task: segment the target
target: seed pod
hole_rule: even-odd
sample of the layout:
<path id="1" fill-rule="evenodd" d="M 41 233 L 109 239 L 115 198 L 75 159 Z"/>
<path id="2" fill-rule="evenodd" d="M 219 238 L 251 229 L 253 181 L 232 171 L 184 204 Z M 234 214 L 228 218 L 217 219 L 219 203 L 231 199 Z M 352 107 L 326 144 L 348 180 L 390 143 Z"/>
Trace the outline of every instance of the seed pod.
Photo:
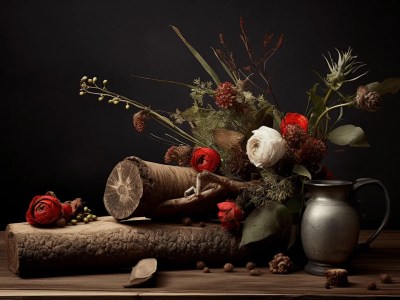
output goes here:
<path id="1" fill-rule="evenodd" d="M 128 282 L 124 286 L 125 288 L 134 287 L 143 283 L 146 282 L 152 278 L 156 272 L 157 268 L 157 260 L 154 258 L 146 258 L 148 259 L 143 259 L 138 262 L 132 269 L 130 277 Z"/>

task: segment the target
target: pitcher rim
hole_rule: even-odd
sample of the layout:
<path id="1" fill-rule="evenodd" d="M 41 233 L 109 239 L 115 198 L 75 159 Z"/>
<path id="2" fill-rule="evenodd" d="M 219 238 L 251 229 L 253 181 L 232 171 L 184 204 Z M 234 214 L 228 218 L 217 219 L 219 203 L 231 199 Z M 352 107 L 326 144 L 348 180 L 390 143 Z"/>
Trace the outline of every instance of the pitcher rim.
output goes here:
<path id="1" fill-rule="evenodd" d="M 326 179 L 323 179 L 319 180 L 310 180 L 305 182 L 306 185 L 315 186 L 345 186 L 354 184 L 350 181 L 346 180 L 340 180 Z"/>

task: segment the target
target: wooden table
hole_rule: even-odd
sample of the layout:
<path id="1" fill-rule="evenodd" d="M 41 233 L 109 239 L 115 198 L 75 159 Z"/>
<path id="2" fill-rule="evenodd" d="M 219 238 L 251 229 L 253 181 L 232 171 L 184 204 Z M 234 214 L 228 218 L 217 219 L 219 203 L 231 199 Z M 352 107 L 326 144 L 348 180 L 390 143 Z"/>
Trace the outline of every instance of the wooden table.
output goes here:
<path id="1" fill-rule="evenodd" d="M 122 270 L 118 273 L 47 277 L 23 279 L 8 270 L 6 262 L 4 232 L 0 232 L 0 299 L 19 299 L 36 298 L 45 299 L 56 296 L 60 299 L 92 299 L 96 298 L 109 299 L 129 298 L 134 299 L 185 299 L 189 298 L 194 299 L 320 299 L 324 298 L 333 299 L 400 299 L 400 231 L 387 231 L 383 232 L 372 244 L 368 252 L 356 255 L 352 263 L 356 271 L 349 276 L 350 287 L 340 288 L 336 287 L 328 289 L 325 288 L 326 277 L 311 275 L 301 270 L 285 275 L 278 275 L 270 273 L 265 267 L 261 268 L 261 276 L 250 276 L 247 270 L 243 267 L 236 267 L 235 272 L 229 273 L 223 272 L 222 268 L 211 269 L 211 273 L 204 273 L 199 270 L 160 270 L 157 275 L 155 284 L 151 287 L 131 288 L 122 287 L 129 280 L 130 270 Z M 380 273 L 388 273 L 392 278 L 392 284 L 382 284 L 379 277 Z M 367 284 L 373 281 L 377 284 L 377 290 L 367 290 Z M 363 231 L 360 236 L 361 240 L 371 232 Z"/>

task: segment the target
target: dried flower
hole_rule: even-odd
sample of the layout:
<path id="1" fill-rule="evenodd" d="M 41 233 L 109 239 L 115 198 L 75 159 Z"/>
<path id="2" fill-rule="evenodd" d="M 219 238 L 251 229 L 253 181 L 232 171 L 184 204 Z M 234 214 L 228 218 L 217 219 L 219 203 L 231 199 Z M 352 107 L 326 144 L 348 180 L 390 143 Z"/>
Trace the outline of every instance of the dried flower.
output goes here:
<path id="1" fill-rule="evenodd" d="M 247 142 L 246 149 L 248 157 L 251 163 L 258 167 L 268 167 L 272 166 L 279 160 L 283 157 L 286 152 L 286 145 L 285 141 L 282 137 L 279 132 L 274 129 L 262 125 L 259 129 L 252 131 L 253 135 L 249 139 Z"/>
<path id="2" fill-rule="evenodd" d="M 192 158 L 192 152 L 193 148 L 191 146 L 185 145 L 181 145 L 177 146 L 171 146 L 167 151 L 164 158 L 165 163 L 169 164 L 174 163 L 178 164 L 180 166 L 190 166 L 191 156 Z"/>
<path id="3" fill-rule="evenodd" d="M 222 227 L 229 231 L 233 231 L 239 229 L 241 225 L 241 222 L 243 218 L 243 211 L 239 208 L 237 204 L 231 201 L 224 201 L 226 202 L 221 202 L 217 204 L 218 208 L 219 208 L 218 217 L 221 223 Z"/>
<path id="4" fill-rule="evenodd" d="M 146 110 L 141 110 L 139 111 L 133 115 L 133 125 L 135 129 L 139 132 L 143 132 L 145 128 L 146 122 L 146 121 L 150 119 L 149 112 Z"/>
<path id="5" fill-rule="evenodd" d="M 345 82 L 353 81 L 358 79 L 366 74 L 367 72 L 351 77 L 351 74 L 353 74 L 358 70 L 365 65 L 360 62 L 356 61 L 357 57 L 352 55 L 352 50 L 350 47 L 346 52 L 342 52 L 337 49 L 338 57 L 338 61 L 334 62 L 329 52 L 329 60 L 324 56 L 329 68 L 330 73 L 326 75 L 326 83 L 330 88 L 334 90 L 338 90 Z"/>
<path id="6" fill-rule="evenodd" d="M 233 84 L 229 82 L 224 82 L 219 85 L 216 90 L 214 95 L 217 106 L 221 108 L 229 108 L 233 106 L 236 95 L 236 92 Z"/>
<path id="7" fill-rule="evenodd" d="M 354 100 L 357 107 L 364 110 L 373 112 L 377 110 L 377 109 L 381 107 L 382 98 L 380 94 L 377 92 L 373 91 L 369 91 L 368 87 L 364 86 L 359 86 L 357 90 L 356 96 Z"/>

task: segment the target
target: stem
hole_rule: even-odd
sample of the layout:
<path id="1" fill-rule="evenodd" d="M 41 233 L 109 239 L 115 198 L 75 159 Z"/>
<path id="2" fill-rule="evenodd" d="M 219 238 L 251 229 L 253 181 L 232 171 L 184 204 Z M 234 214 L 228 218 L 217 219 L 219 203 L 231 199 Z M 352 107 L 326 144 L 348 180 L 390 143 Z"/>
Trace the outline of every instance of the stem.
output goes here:
<path id="1" fill-rule="evenodd" d="M 113 92 L 107 90 L 98 86 L 94 83 L 92 87 L 86 84 L 81 84 L 81 89 L 87 93 L 90 94 L 102 96 L 107 96 L 111 97 L 116 98 L 121 102 L 131 105 L 141 110 L 147 110 L 152 118 L 156 120 L 157 122 L 171 130 L 182 137 L 195 144 L 206 147 L 208 146 L 198 140 L 175 125 L 172 121 L 153 110 L 134 100 L 130 99 L 126 97 Z"/>
<path id="2" fill-rule="evenodd" d="M 327 92 L 327 93 L 324 98 L 324 104 L 326 104 L 333 92 L 333 90 L 334 89 L 330 88 L 329 89 Z"/>
<path id="3" fill-rule="evenodd" d="M 323 117 L 330 111 L 337 108 L 353 105 L 353 103 L 351 102 L 345 102 L 347 103 L 343 103 L 335 105 L 331 107 L 326 108 L 324 112 L 319 116 L 315 124 L 314 131 L 315 129 L 315 137 L 316 135 L 318 130 L 318 126 Z"/>

